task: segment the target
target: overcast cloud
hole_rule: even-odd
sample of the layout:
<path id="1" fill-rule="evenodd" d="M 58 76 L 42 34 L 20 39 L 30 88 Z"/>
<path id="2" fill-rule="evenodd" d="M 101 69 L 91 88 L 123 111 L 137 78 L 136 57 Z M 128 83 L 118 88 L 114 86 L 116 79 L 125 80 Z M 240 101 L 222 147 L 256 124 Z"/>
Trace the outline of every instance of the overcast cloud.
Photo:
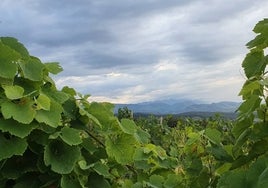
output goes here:
<path id="1" fill-rule="evenodd" d="M 245 44 L 255 36 L 252 30 L 255 24 L 267 16 L 268 3 L 261 0 L 164 0 L 53 0 L 0 0 L 0 30 L 1 36 L 10 36 L 15 37 L 27 47 L 32 55 L 39 57 L 43 62 L 52 61 L 58 61 L 65 70 L 54 78 L 59 88 L 65 85 L 73 87 L 81 93 L 92 95 L 92 100 L 128 103 L 171 98 L 187 98 L 210 102 L 225 101 L 239 101 L 240 99 L 237 95 L 245 79 L 241 67 L 241 63 L 247 51 Z"/>

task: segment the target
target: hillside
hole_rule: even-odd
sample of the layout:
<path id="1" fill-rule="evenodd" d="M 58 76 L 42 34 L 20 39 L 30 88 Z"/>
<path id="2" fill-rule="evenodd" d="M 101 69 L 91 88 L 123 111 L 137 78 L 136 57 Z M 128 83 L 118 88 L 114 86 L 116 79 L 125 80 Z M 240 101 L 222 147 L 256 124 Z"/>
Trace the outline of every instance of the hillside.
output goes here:
<path id="1" fill-rule="evenodd" d="M 115 104 L 115 108 L 114 110 L 116 114 L 118 110 L 118 109 L 123 107 L 127 107 L 135 113 L 139 113 L 160 114 L 177 114 L 193 112 L 217 112 L 234 113 L 235 111 L 238 107 L 240 103 L 236 102 L 231 102 L 227 101 L 207 104 L 208 103 L 200 103 L 199 101 L 185 100 L 169 100 L 165 101 L 158 101 L 146 102 L 134 104 Z"/>

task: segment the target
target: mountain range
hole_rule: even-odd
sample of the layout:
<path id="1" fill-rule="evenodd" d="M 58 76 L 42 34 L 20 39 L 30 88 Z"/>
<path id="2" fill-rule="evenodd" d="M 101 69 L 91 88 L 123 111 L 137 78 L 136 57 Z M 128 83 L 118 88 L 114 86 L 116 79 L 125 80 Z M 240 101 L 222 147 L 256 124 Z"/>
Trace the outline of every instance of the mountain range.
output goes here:
<path id="1" fill-rule="evenodd" d="M 214 112 L 233 113 L 235 112 L 241 103 L 237 102 L 223 101 L 224 102 L 210 103 L 203 103 L 199 101 L 189 100 L 185 99 L 177 100 L 170 99 L 168 100 L 164 100 L 145 102 L 133 104 L 115 104 L 115 108 L 114 110 L 116 114 L 119 108 L 121 108 L 126 107 L 131 110 L 135 113 L 140 113 L 161 114 L 179 114 L 189 112 Z"/>

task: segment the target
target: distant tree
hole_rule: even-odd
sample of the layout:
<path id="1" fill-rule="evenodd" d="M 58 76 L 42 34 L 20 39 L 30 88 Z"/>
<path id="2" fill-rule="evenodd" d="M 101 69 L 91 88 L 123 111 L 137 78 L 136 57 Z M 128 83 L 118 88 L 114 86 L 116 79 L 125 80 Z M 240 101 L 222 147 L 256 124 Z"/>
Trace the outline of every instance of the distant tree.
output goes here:
<path id="1" fill-rule="evenodd" d="M 132 111 L 125 106 L 126 107 L 120 108 L 118 110 L 118 119 L 120 120 L 124 118 L 130 119 L 134 118 L 133 117 Z"/>
<path id="2" fill-rule="evenodd" d="M 176 118 L 176 117 L 172 115 L 169 115 L 165 117 L 167 125 L 169 126 L 167 127 L 176 127 L 178 122 L 178 118 Z"/>

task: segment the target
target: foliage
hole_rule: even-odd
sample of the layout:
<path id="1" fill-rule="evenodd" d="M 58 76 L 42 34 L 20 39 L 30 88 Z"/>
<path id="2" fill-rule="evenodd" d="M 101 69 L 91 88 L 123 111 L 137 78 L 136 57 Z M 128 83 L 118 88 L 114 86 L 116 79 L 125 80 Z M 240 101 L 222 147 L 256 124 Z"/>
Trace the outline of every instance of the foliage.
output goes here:
<path id="1" fill-rule="evenodd" d="M 126 107 L 122 107 L 124 108 L 119 108 L 118 110 L 118 114 L 117 115 L 119 120 L 124 119 L 122 118 L 128 119 L 132 119 L 133 117 L 132 111 Z"/>
<path id="2" fill-rule="evenodd" d="M 0 74 L 0 187 L 110 187 L 137 187 L 160 186 L 173 187 L 177 184 L 175 171 L 177 160 L 167 155 L 163 148 L 150 143 L 150 135 L 139 127 L 130 119 L 121 119 L 121 123 L 113 114 L 113 105 L 105 103 L 88 102 L 87 97 L 78 93 L 73 89 L 66 86 L 59 91 L 49 74 L 56 74 L 63 70 L 58 63 L 43 63 L 37 57 L 31 56 L 25 47 L 15 39 L 10 37 L 1 37 L 0 42 L 0 61 L 1 65 Z"/>
<path id="3" fill-rule="evenodd" d="M 177 166 L 175 171 L 178 176 L 177 181 L 181 187 L 215 187 L 221 174 L 226 171 L 232 159 L 231 152 L 231 148 L 234 142 L 234 139 L 231 133 L 231 130 L 233 126 L 232 120 L 224 119 L 218 115 L 207 119 L 201 119 L 177 118 L 169 116 L 165 117 L 162 125 L 158 124 L 158 117 L 153 116 L 146 118 L 141 118 L 136 120 L 137 124 L 144 127 L 150 134 L 152 143 L 160 146 L 166 151 L 167 155 L 172 157 L 177 160 Z M 169 126 L 170 120 L 177 119 L 177 125 L 172 127 Z"/>
<path id="4" fill-rule="evenodd" d="M 250 51 L 246 56 L 242 64 L 247 79 L 244 84 L 239 94 L 242 98 L 243 102 L 238 109 L 239 115 L 237 122 L 232 131 L 232 132 L 235 137 L 235 142 L 232 148 L 233 161 L 230 166 L 228 172 L 224 173 L 219 182 L 217 187 L 237 187 L 235 188 L 244 187 L 267 187 L 267 162 L 268 158 L 267 154 L 268 148 L 268 131 L 267 127 L 268 123 L 267 114 L 268 101 L 267 94 L 267 75 L 266 68 L 268 61 L 268 57 L 265 53 L 265 50 L 268 46 L 268 19 L 265 19 L 256 24 L 253 30 L 257 35 L 254 39 L 246 44 Z M 227 182 L 233 182 L 231 184 Z"/>
<path id="5" fill-rule="evenodd" d="M 267 94 L 268 80 L 266 68 L 268 60 L 265 50 L 268 45 L 268 18 L 255 25 L 254 32 L 258 34 L 254 40 L 250 41 L 247 45 L 250 50 L 242 63 L 247 79 L 240 92 L 243 102 L 238 109 L 239 115 L 235 123 L 217 116 L 208 119 L 198 120 L 185 118 L 175 119 L 171 116 L 160 122 L 154 115 L 144 119 L 135 120 L 115 117 L 113 113 L 113 105 L 108 103 L 88 102 L 88 95 L 79 94 L 73 89 L 66 86 L 59 91 L 49 74 L 57 74 L 63 70 L 57 62 L 43 63 L 37 57 L 31 56 L 25 47 L 15 39 L 10 37 L 0 37 L 0 44 L 0 187 L 11 187 L 18 188 L 29 187 L 36 188 L 45 187 L 82 188 L 89 187 L 158 188 L 189 187 L 193 188 L 216 187 L 222 188 L 229 187 L 241 188 L 246 187 L 262 188 L 268 186 L 268 131 L 267 126 L 268 114 L 267 110 L 268 102 Z"/>

